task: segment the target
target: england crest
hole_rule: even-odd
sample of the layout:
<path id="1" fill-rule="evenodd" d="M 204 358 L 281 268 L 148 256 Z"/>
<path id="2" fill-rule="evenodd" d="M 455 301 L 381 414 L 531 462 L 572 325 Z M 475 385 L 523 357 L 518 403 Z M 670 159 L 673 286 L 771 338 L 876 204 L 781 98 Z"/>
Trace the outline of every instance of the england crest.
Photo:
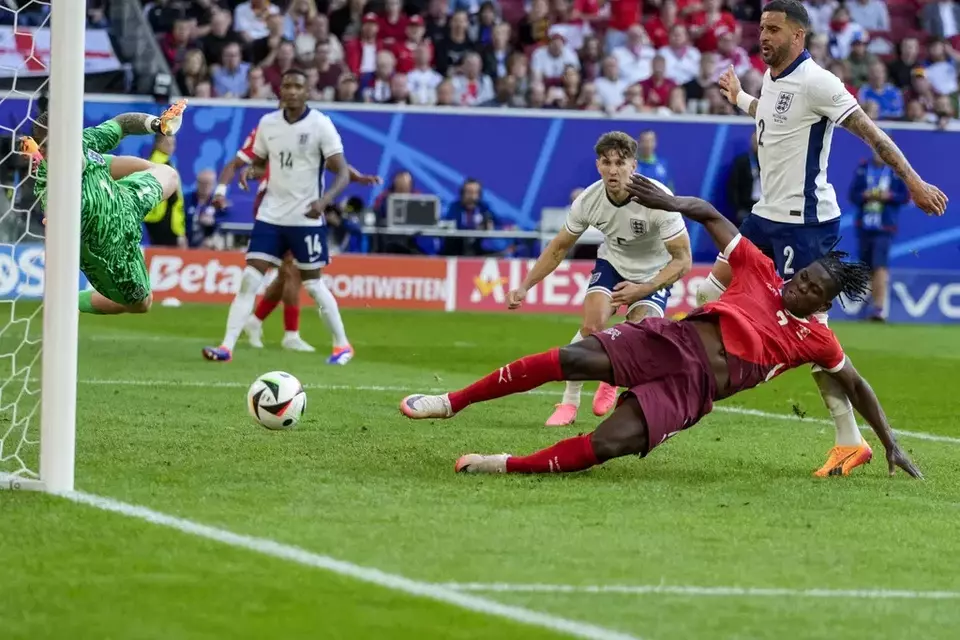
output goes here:
<path id="1" fill-rule="evenodd" d="M 635 218 L 630 218 L 630 225 L 632 232 L 636 235 L 641 235 L 645 234 L 646 230 L 646 225 L 644 220 Z"/>
<path id="2" fill-rule="evenodd" d="M 778 95 L 775 106 L 776 113 L 783 114 L 787 112 L 791 106 L 794 97 L 794 93 L 783 91 L 781 91 Z"/>
<path id="3" fill-rule="evenodd" d="M 304 146 L 308 143 L 309 135 L 308 133 L 301 133 L 299 139 L 299 145 Z"/>

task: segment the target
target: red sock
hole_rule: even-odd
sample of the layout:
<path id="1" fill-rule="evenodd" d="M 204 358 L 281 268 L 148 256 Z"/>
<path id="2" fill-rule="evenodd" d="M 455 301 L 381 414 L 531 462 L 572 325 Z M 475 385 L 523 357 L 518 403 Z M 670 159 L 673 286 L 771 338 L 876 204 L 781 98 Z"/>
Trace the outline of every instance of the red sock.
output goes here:
<path id="1" fill-rule="evenodd" d="M 580 471 L 600 464 L 594 452 L 590 434 L 565 439 L 552 446 L 524 457 L 508 457 L 506 465 L 507 473 L 560 473 Z"/>
<path id="2" fill-rule="evenodd" d="M 279 300 L 270 300 L 266 298 L 262 298 L 255 309 L 255 315 L 260 321 L 264 321 L 273 311 L 279 305 Z"/>
<path id="3" fill-rule="evenodd" d="M 299 329 L 300 309 L 299 305 L 289 305 L 285 304 L 283 313 L 284 325 L 284 330 L 288 332 L 297 332 Z"/>
<path id="4" fill-rule="evenodd" d="M 549 382 L 563 380 L 559 359 L 559 348 L 554 348 L 549 351 L 525 357 L 507 365 L 459 391 L 451 392 L 449 396 L 452 410 L 456 413 L 473 403 L 486 401 L 531 390 Z"/>

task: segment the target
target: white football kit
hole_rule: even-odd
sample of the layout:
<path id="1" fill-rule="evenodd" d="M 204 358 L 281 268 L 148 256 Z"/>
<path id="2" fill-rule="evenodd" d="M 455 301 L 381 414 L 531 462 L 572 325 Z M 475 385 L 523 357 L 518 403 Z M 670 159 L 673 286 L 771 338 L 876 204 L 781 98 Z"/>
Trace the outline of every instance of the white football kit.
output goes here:
<path id="1" fill-rule="evenodd" d="M 615 285 L 624 280 L 637 283 L 650 282 L 673 259 L 663 243 L 684 236 L 687 232 L 681 213 L 650 209 L 631 200 L 620 206 L 611 201 L 601 179 L 589 186 L 576 198 L 569 211 L 565 226 L 571 234 L 580 235 L 592 226 L 602 232 L 605 237 L 598 251 L 598 258 L 587 292 L 601 291 L 611 296 Z M 642 300 L 632 305 L 645 304 L 657 308 L 659 315 L 664 316 L 669 287 L 652 295 L 650 300 Z M 671 193 L 663 184 L 653 180 L 664 192 Z"/>

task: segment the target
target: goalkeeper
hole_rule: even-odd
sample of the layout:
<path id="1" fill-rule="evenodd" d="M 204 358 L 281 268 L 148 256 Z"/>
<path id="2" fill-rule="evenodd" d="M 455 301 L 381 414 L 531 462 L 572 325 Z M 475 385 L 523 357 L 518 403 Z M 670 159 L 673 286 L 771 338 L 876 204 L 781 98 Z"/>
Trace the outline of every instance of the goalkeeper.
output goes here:
<path id="1" fill-rule="evenodd" d="M 80 268 L 94 289 L 79 293 L 79 310 L 84 313 L 102 314 L 145 313 L 151 307 L 152 297 L 149 277 L 141 248 L 143 218 L 156 206 L 174 194 L 179 187 L 179 177 L 175 169 L 130 156 L 111 156 L 106 154 L 116 148 L 124 136 L 155 134 L 172 136 L 179 130 L 186 101 L 181 100 L 171 106 L 158 117 L 142 113 L 124 113 L 95 127 L 84 129 L 82 137 Z M 21 139 L 21 149 L 36 163 L 34 191 L 46 211 L 47 189 L 46 145 L 47 135 L 47 114 L 43 113 L 35 121 L 32 136 Z"/>

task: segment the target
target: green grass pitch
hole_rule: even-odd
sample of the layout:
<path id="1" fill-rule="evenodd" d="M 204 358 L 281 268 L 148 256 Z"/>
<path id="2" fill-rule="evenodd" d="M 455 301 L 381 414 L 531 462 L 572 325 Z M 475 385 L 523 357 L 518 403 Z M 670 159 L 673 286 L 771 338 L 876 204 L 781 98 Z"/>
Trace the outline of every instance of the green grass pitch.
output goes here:
<path id="1" fill-rule="evenodd" d="M 456 476 L 452 464 L 465 451 L 526 453 L 595 426 L 588 384 L 577 426 L 563 429 L 543 428 L 561 387 L 474 407 L 447 422 L 409 422 L 396 409 L 404 392 L 456 388 L 506 362 L 569 340 L 576 329 L 576 317 L 347 311 L 344 318 L 358 355 L 346 368 L 325 366 L 328 339 L 314 310 L 303 310 L 303 333 L 321 352 L 298 355 L 279 350 L 280 313 L 268 321 L 263 352 L 241 345 L 232 364 L 205 363 L 199 348 L 221 338 L 225 307 L 156 308 L 145 317 L 81 318 L 77 460 L 77 489 L 236 533 L 268 539 L 430 584 L 477 583 L 473 595 L 645 639 L 954 638 L 960 625 L 960 536 L 960 429 L 956 427 L 960 328 L 836 325 L 847 352 L 875 388 L 895 428 L 931 437 L 900 436 L 928 479 L 888 478 L 882 450 L 874 437 L 875 461 L 848 478 L 813 479 L 834 438 L 810 375 L 801 369 L 726 402 L 699 426 L 670 440 L 646 460 L 622 459 L 582 474 L 546 477 Z M 6 640 L 137 638 L 561 638 L 558 632 L 477 613 L 49 496 L 0 491 L 0 636 Z M 258 374 L 277 369 L 296 374 L 308 388 L 308 411 L 298 429 L 272 433 L 251 423 L 244 404 L 246 388 Z M 8 406 L 15 380 L 36 348 L 26 345 L 0 362 L 7 383 L 0 398 Z M 11 325 L 0 336 L 1 352 L 10 355 L 39 323 Z M 0 435 L 14 418 L 9 406 L 0 414 Z M 14 311 L 21 318 L 33 310 L 21 303 Z"/>

